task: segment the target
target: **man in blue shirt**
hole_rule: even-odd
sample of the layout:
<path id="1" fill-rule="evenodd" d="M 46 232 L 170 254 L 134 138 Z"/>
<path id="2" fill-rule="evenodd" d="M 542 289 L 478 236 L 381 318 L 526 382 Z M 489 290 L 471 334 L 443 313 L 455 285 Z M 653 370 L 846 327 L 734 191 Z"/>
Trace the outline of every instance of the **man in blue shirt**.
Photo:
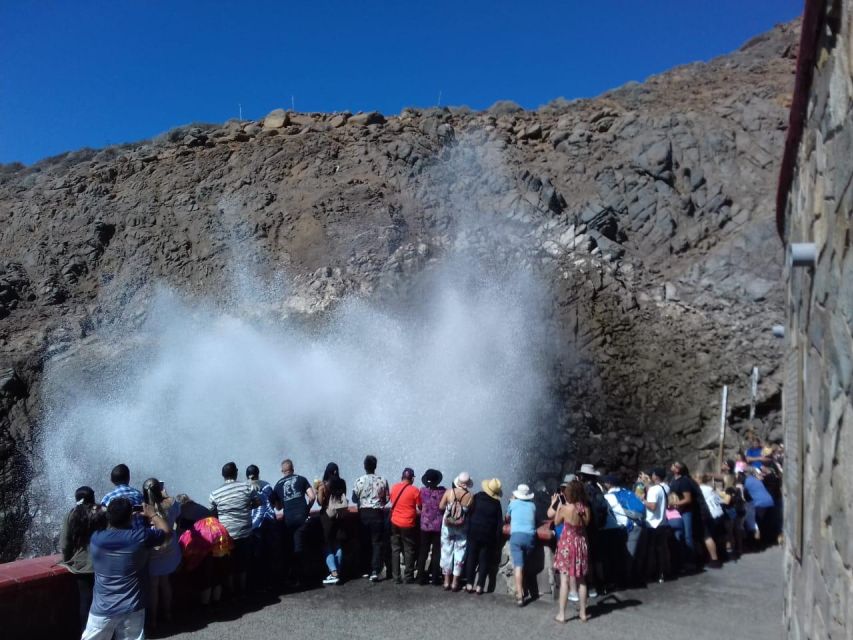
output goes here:
<path id="1" fill-rule="evenodd" d="M 135 640 L 144 638 L 145 581 L 147 577 L 149 548 L 164 544 L 170 531 L 168 522 L 158 514 L 152 505 L 142 505 L 142 515 L 150 520 L 153 528 L 132 528 L 133 506 L 128 498 L 118 497 L 111 500 L 107 508 L 108 529 L 92 533 L 89 550 L 95 574 L 93 600 L 82 640 Z"/>
<path id="2" fill-rule="evenodd" d="M 102 498 L 101 505 L 106 508 L 113 499 L 120 497 L 128 499 L 133 507 L 140 507 L 143 503 L 143 494 L 138 490 L 129 486 L 130 480 L 130 471 L 126 464 L 119 464 L 114 467 L 111 472 L 111 482 L 116 486 L 113 490 L 109 492 Z M 135 512 L 133 516 L 132 523 L 133 528 L 144 528 L 146 524 L 141 512 Z"/>
<path id="3" fill-rule="evenodd" d="M 744 480 L 745 498 L 752 503 L 755 511 L 755 516 L 760 538 L 759 546 L 763 548 L 773 542 L 772 537 L 773 525 L 772 521 L 773 509 L 775 505 L 773 498 L 763 483 L 761 471 L 753 469 L 753 473 L 747 472 Z"/>

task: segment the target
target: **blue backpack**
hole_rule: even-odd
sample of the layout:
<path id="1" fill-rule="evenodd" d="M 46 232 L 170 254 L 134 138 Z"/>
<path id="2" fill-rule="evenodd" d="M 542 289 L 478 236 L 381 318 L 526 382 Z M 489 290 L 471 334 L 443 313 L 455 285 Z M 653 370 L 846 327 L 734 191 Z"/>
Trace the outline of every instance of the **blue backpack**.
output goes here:
<path id="1" fill-rule="evenodd" d="M 622 508 L 627 518 L 627 531 L 631 531 L 634 526 L 644 526 L 646 511 L 644 503 L 631 491 L 623 488 L 614 493 L 618 502 Z"/>

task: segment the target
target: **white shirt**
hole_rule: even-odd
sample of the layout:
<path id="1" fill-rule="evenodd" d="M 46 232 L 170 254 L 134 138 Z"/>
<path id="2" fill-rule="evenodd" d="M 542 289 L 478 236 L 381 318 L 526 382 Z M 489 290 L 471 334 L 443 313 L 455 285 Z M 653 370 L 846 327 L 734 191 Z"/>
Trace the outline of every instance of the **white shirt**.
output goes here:
<path id="1" fill-rule="evenodd" d="M 666 497 L 664 488 L 660 485 L 653 485 L 648 488 L 645 501 L 649 503 L 655 503 L 654 510 L 646 509 L 646 522 L 652 528 L 658 528 L 665 519 Z"/>
<path id="2" fill-rule="evenodd" d="M 710 515 L 714 519 L 721 517 L 723 513 L 720 497 L 712 487 L 703 484 L 699 486 L 709 510 Z"/>
<path id="3" fill-rule="evenodd" d="M 613 528 L 616 526 L 623 527 L 627 527 L 628 519 L 621 505 L 615 495 L 619 490 L 619 488 L 612 488 L 604 496 L 611 508 L 607 520 L 606 528 Z"/>

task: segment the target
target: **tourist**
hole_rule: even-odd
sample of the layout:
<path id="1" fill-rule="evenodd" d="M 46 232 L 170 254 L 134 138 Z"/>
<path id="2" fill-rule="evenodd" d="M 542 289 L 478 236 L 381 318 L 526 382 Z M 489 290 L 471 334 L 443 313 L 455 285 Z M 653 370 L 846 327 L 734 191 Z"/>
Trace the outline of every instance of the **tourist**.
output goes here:
<path id="1" fill-rule="evenodd" d="M 783 504 L 781 471 L 777 467 L 772 458 L 770 463 L 764 465 L 761 470 L 762 482 L 765 488 L 770 495 L 774 503 L 767 516 L 767 523 L 768 529 L 767 533 L 762 535 L 766 545 L 781 544 L 781 534 L 783 527 Z M 772 450 L 768 456 L 772 455 Z"/>
<path id="2" fill-rule="evenodd" d="M 451 488 L 446 491 L 439 504 L 439 508 L 444 513 L 441 532 L 441 567 L 444 574 L 443 586 L 445 590 L 459 591 L 466 551 L 467 537 L 467 513 L 473 499 L 470 490 L 473 485 L 473 481 L 468 473 L 463 470 L 454 480 Z"/>
<path id="3" fill-rule="evenodd" d="M 707 566 L 711 568 L 721 568 L 722 565 L 718 557 L 717 544 L 723 530 L 722 522 L 723 514 L 722 504 L 718 495 L 712 486 L 713 476 L 706 473 L 698 476 L 697 480 L 702 496 L 702 502 L 700 510 L 704 535 L 703 539 L 710 561 Z"/>
<path id="4" fill-rule="evenodd" d="M 151 630 L 158 627 L 161 612 L 164 619 L 170 623 L 172 615 L 172 593 L 171 576 L 177 569 L 181 561 L 181 550 L 174 528 L 181 509 L 180 505 L 166 494 L 164 484 L 155 478 L 148 478 L 143 484 L 143 497 L 145 505 L 151 505 L 159 515 L 166 521 L 170 531 L 165 543 L 152 549 L 149 563 L 148 606 L 146 614 L 146 624 Z"/>
<path id="5" fill-rule="evenodd" d="M 222 466 L 221 473 L 224 483 L 210 494 L 209 499 L 211 511 L 227 530 L 234 543 L 234 549 L 231 555 L 231 567 L 228 580 L 229 588 L 234 592 L 244 592 L 247 584 L 247 574 L 252 555 L 253 534 L 252 529 L 252 509 L 260 505 L 260 500 L 254 488 L 247 483 L 237 482 L 238 470 L 236 463 L 229 462 Z"/>
<path id="6" fill-rule="evenodd" d="M 442 497 L 446 489 L 441 484 L 443 476 L 440 471 L 428 468 L 421 478 L 422 486 L 420 490 L 421 498 L 420 531 L 417 578 L 421 585 L 434 584 L 441 584 L 441 576 L 440 557 L 442 512 L 439 506 Z M 427 561 L 429 555 L 429 568 L 427 568 Z"/>
<path id="7" fill-rule="evenodd" d="M 507 518 L 510 524 L 510 551 L 515 583 L 517 603 L 521 606 L 524 602 L 524 568 L 535 546 L 536 538 L 536 522 L 535 505 L 531 502 L 533 495 L 526 484 L 520 484 L 512 494 L 512 498 L 507 509 Z"/>
<path id="8" fill-rule="evenodd" d="M 741 487 L 736 484 L 736 476 L 725 476 L 723 490 L 718 492 L 724 509 L 724 524 L 727 552 L 737 559 L 743 554 L 744 520 L 746 514 L 745 503 Z"/>
<path id="9" fill-rule="evenodd" d="M 534 484 L 533 489 L 534 496 L 533 501 L 535 508 L 535 521 L 538 523 L 547 520 L 547 511 L 551 502 L 551 494 L 548 490 L 545 482 L 541 480 L 537 480 Z"/>
<path id="10" fill-rule="evenodd" d="M 338 464 L 330 462 L 325 469 L 322 480 L 318 485 L 317 502 L 320 508 L 320 519 L 323 533 L 325 561 L 330 574 L 323 581 L 323 585 L 335 585 L 340 582 L 343 557 L 343 545 L 346 539 L 346 532 L 342 520 L 348 508 L 348 502 L 346 496 L 346 482 L 340 477 Z"/>
<path id="11" fill-rule="evenodd" d="M 270 483 L 260 479 L 260 471 L 257 465 L 251 464 L 246 469 L 247 483 L 256 491 L 259 501 L 258 506 L 254 507 L 251 513 L 253 538 L 252 549 L 252 560 L 250 564 L 250 582 L 255 589 L 266 590 L 272 587 L 275 571 L 279 566 L 280 549 L 279 528 L 272 503 L 273 497 L 273 489 Z"/>
<path id="12" fill-rule="evenodd" d="M 94 571 L 89 551 L 90 538 L 94 532 L 106 528 L 106 515 L 103 509 L 96 504 L 94 491 L 89 486 L 82 486 L 75 491 L 75 505 L 64 519 L 59 541 L 59 548 L 62 555 L 61 565 L 65 567 L 73 574 L 77 589 L 81 631 L 85 628 L 92 599 L 94 583 Z"/>
<path id="13" fill-rule="evenodd" d="M 687 466 L 683 463 L 677 461 L 672 464 L 671 469 L 673 480 L 670 485 L 670 491 L 669 500 L 671 505 L 677 509 L 681 517 L 682 528 L 675 530 L 676 539 L 680 547 L 680 555 L 682 559 L 681 571 L 690 571 L 695 569 L 697 558 L 695 539 L 705 539 L 702 531 L 701 506 L 703 500 L 701 492 L 697 484 L 690 478 Z"/>
<path id="14" fill-rule="evenodd" d="M 772 522 L 774 502 L 772 497 L 761 480 L 762 474 L 759 469 L 753 469 L 752 472 L 746 472 L 744 480 L 744 495 L 754 510 L 757 532 L 756 537 L 759 542 L 759 549 L 770 544 L 774 527 Z"/>
<path id="15" fill-rule="evenodd" d="M 645 506 L 633 491 L 621 487 L 619 477 L 614 474 L 609 474 L 602 479 L 606 491 L 605 497 L 619 533 L 619 541 L 612 549 L 613 554 L 608 556 L 614 561 L 615 574 L 621 586 L 628 586 L 641 581 L 640 569 L 644 555 Z"/>
<path id="16" fill-rule="evenodd" d="M 388 501 L 389 489 L 388 482 L 381 476 L 376 474 L 377 458 L 372 455 L 367 455 L 362 465 L 366 473 L 355 480 L 352 495 L 352 500 L 358 508 L 359 519 L 362 535 L 363 548 L 370 548 L 370 562 L 365 575 L 372 582 L 377 582 L 380 578 L 382 563 L 383 540 L 385 527 L 383 511 Z"/>
<path id="17" fill-rule="evenodd" d="M 310 510 L 316 499 L 315 491 L 307 479 L 295 473 L 293 462 L 289 459 L 284 459 L 281 464 L 282 476 L 275 485 L 273 492 L 275 506 L 283 511 L 284 531 L 283 541 L 284 559 L 290 569 L 293 587 L 303 583 L 306 577 L 304 563 L 305 534 L 308 527 Z"/>
<path id="18" fill-rule="evenodd" d="M 569 591 L 579 593 L 580 620 L 586 622 L 589 618 L 586 611 L 587 601 L 587 588 L 585 579 L 589 569 L 589 557 L 588 542 L 586 530 L 592 520 L 585 487 L 579 480 L 569 482 L 563 493 L 555 495 L 548 515 L 554 517 L 555 524 L 564 524 L 555 555 L 554 568 L 560 575 L 560 586 L 558 603 L 559 611 L 555 620 L 561 623 L 567 622 L 566 613 Z"/>
<path id="19" fill-rule="evenodd" d="M 761 441 L 757 436 L 753 435 L 751 441 L 751 446 L 745 450 L 745 457 L 747 464 L 756 469 L 760 470 L 762 466 L 770 460 L 764 455 L 764 447 Z"/>
<path id="20" fill-rule="evenodd" d="M 605 568 L 605 561 L 608 555 L 608 547 L 617 547 L 617 542 L 613 539 L 618 537 L 613 529 L 617 527 L 615 520 L 610 512 L 607 501 L 604 497 L 604 490 L 599 481 L 601 474 L 592 464 L 584 463 L 576 473 L 577 477 L 582 483 L 586 492 L 590 514 L 590 519 L 587 531 L 587 539 L 589 554 L 589 598 L 595 598 L 599 595 L 596 586 L 604 590 L 606 573 Z M 572 599 L 577 598 L 577 594 L 573 594 Z"/>
<path id="21" fill-rule="evenodd" d="M 391 566 L 393 579 L 398 585 L 404 581 L 401 575 L 400 558 L 404 553 L 405 571 L 405 583 L 410 584 L 415 583 L 415 565 L 417 554 L 418 533 L 417 520 L 421 505 L 420 491 L 413 485 L 415 474 L 413 470 L 407 467 L 403 470 L 400 481 L 391 488 L 390 492 L 391 554 Z"/>
<path id="22" fill-rule="evenodd" d="M 466 589 L 468 593 L 482 594 L 496 558 L 497 546 L 502 533 L 503 516 L 500 499 L 502 494 L 500 479 L 493 478 L 481 482 L 481 491 L 474 495 L 468 514 L 467 557 L 465 561 Z"/>
<path id="23" fill-rule="evenodd" d="M 648 535 L 648 566 L 647 575 L 661 583 L 671 573 L 667 537 L 669 526 L 666 517 L 667 496 L 664 485 L 665 475 L 664 469 L 655 467 L 648 472 L 649 481 L 644 500 L 647 537 Z"/>
<path id="24" fill-rule="evenodd" d="M 231 554 L 234 548 L 234 542 L 226 529 L 208 508 L 194 501 L 185 494 L 177 494 L 176 500 L 181 506 L 177 522 L 177 529 L 182 552 L 182 568 L 184 575 L 189 574 L 191 584 L 197 592 L 200 602 L 203 606 L 220 602 L 223 585 L 230 576 Z"/>
<path id="25" fill-rule="evenodd" d="M 127 465 L 123 464 L 118 464 L 111 470 L 111 481 L 115 488 L 102 497 L 101 506 L 108 507 L 110 501 L 118 497 L 122 497 L 127 498 L 136 509 L 134 511 L 132 522 L 134 528 L 143 528 L 147 526 L 144 517 L 142 517 L 140 508 L 143 503 L 143 497 L 141 492 L 135 488 L 129 486 L 130 482 L 130 471 Z"/>
<path id="26" fill-rule="evenodd" d="M 149 503 L 142 506 L 142 515 L 151 522 L 152 527 L 133 528 L 133 505 L 130 499 L 121 496 L 111 498 L 107 507 L 108 528 L 91 534 L 90 551 L 95 577 L 93 599 L 82 640 L 109 640 L 115 636 L 118 640 L 144 638 L 145 604 L 144 580 L 148 571 L 149 549 L 164 543 L 170 531 L 167 521 Z"/>

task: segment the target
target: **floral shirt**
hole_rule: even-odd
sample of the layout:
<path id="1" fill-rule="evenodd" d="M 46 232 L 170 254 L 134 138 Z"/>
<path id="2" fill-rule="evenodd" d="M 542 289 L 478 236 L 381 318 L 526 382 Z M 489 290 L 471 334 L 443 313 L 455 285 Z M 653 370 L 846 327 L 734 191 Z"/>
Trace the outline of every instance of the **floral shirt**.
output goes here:
<path id="1" fill-rule="evenodd" d="M 443 495 L 447 490 L 443 487 L 431 489 L 423 486 L 420 490 L 422 507 L 421 506 L 420 525 L 421 530 L 427 532 L 440 532 L 442 523 L 443 515 L 439 508 L 439 504 Z"/>
<path id="2" fill-rule="evenodd" d="M 388 502 L 389 490 L 388 482 L 383 477 L 373 474 L 367 474 L 358 478 L 355 482 L 352 497 L 354 503 L 361 509 L 373 508 L 378 509 L 384 508 Z"/>

